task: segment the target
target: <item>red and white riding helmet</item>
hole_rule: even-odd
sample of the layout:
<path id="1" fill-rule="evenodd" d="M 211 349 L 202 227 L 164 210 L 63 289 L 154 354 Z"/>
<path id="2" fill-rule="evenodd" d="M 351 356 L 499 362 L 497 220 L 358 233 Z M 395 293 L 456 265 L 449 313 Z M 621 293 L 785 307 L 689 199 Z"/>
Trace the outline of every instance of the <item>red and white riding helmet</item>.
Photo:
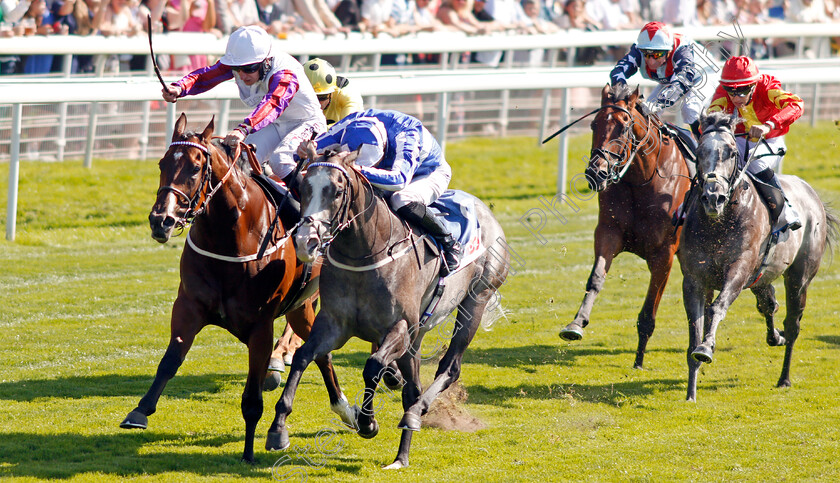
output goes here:
<path id="1" fill-rule="evenodd" d="M 641 30 L 636 42 L 637 48 L 643 50 L 655 50 L 668 51 L 672 50 L 674 43 L 674 37 L 669 28 L 663 22 L 648 22 Z"/>
<path id="2" fill-rule="evenodd" d="M 724 65 L 721 75 L 720 84 L 730 87 L 739 87 L 753 84 L 757 82 L 760 77 L 758 67 L 752 59 L 746 56 L 736 56 L 728 59 Z"/>

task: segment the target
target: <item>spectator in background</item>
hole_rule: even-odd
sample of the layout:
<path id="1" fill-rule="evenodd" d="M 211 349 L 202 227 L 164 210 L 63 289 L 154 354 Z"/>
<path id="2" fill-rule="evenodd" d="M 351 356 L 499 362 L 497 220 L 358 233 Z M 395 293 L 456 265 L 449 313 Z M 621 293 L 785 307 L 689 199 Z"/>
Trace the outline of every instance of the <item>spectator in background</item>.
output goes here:
<path id="1" fill-rule="evenodd" d="M 27 10 L 20 21 L 24 25 L 25 35 L 48 35 L 53 33 L 53 29 L 52 25 L 54 22 L 53 15 L 47 8 L 45 0 L 32 0 Z M 53 57 L 52 53 L 42 55 L 31 55 L 26 57 L 24 61 L 23 74 L 45 74 L 51 72 Z"/>
<path id="2" fill-rule="evenodd" d="M 699 26 L 700 23 L 697 12 L 697 0 L 665 0 L 663 4 L 663 14 L 662 18 L 664 23 L 676 26 Z"/>
<path id="3" fill-rule="evenodd" d="M 631 22 L 630 17 L 623 11 L 620 0 L 588 0 L 585 6 L 588 15 L 600 25 L 602 30 L 622 30 L 631 29 L 635 27 Z M 615 60 L 621 59 L 623 54 L 623 49 L 618 46 L 608 46 L 607 50 L 610 56 Z"/>
<path id="4" fill-rule="evenodd" d="M 585 9 L 585 4 L 584 0 L 565 0 L 563 11 L 563 15 L 557 18 L 555 22 L 559 27 L 566 29 L 575 29 L 587 31 L 595 31 L 600 30 L 601 26 L 597 21 L 591 18 Z M 579 65 L 593 65 L 606 51 L 600 47 L 580 47 L 576 49 L 575 63 Z"/>
<path id="5" fill-rule="evenodd" d="M 559 27 L 552 22 L 542 17 L 540 7 L 538 4 L 537 0 L 523 0 L 522 5 L 525 15 L 530 21 L 536 33 L 545 34 L 555 33 L 559 31 Z"/>
<path id="6" fill-rule="evenodd" d="M 215 27 L 216 23 L 215 4 L 213 0 L 181 0 L 180 9 L 180 13 L 183 24 L 181 30 L 184 32 L 191 32 L 212 33 L 219 38 L 223 35 Z M 207 55 L 191 55 L 185 57 L 189 60 L 185 65 L 176 67 L 188 72 L 195 70 L 207 64 Z"/>
<path id="7" fill-rule="evenodd" d="M 437 12 L 437 18 L 445 25 L 450 26 L 456 30 L 471 34 L 483 35 L 489 31 L 488 26 L 486 26 L 476 18 L 472 12 L 473 0 L 443 0 Z"/>
<path id="8" fill-rule="evenodd" d="M 235 29 L 234 22 L 229 6 L 229 0 L 214 0 L 215 4 L 216 16 L 217 19 L 215 27 L 224 35 L 229 35 Z"/>
<path id="9" fill-rule="evenodd" d="M 350 31 L 350 28 L 343 25 L 342 24 L 327 4 L 325 0 L 292 0 L 296 11 L 309 26 L 308 30 L 322 33 L 325 35 L 332 35 L 338 33 L 346 33 Z"/>
<path id="10" fill-rule="evenodd" d="M 332 8 L 336 17 L 343 26 L 353 31 L 360 31 L 359 25 L 361 21 L 361 12 L 360 5 L 358 0 L 337 0 L 337 2 Z"/>
<path id="11" fill-rule="evenodd" d="M 409 3 L 409 22 L 416 27 L 416 31 L 429 31 L 427 32 L 453 30 L 450 26 L 444 25 L 441 21 L 436 18 L 435 13 L 431 7 L 431 0 L 414 0 Z"/>
<path id="12" fill-rule="evenodd" d="M 294 27 L 295 20 L 293 14 L 292 8 L 290 3 L 283 0 L 256 0 L 257 12 L 259 20 L 259 25 L 264 27 L 267 32 L 273 36 L 281 36 L 285 34 Z"/>
<path id="13" fill-rule="evenodd" d="M 245 26 L 255 25 L 259 23 L 259 17 L 255 0 L 229 0 L 229 10 L 231 14 L 233 27 L 235 29 Z"/>
<path id="14" fill-rule="evenodd" d="M 383 33 L 393 36 L 397 36 L 394 26 L 394 22 L 391 15 L 394 7 L 394 0 L 361 0 L 361 5 L 360 9 L 361 15 L 361 20 L 358 25 L 359 31 L 364 32 L 369 32 L 375 36 Z"/>

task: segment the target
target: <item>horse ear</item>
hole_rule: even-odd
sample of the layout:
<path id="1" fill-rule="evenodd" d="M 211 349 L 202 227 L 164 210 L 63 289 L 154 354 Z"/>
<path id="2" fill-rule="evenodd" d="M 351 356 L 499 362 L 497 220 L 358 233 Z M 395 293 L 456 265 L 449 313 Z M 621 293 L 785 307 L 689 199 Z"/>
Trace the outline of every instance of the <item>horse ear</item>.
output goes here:
<path id="1" fill-rule="evenodd" d="M 607 103 L 608 101 L 609 103 L 610 84 L 608 82 L 603 89 L 601 93 L 601 97 L 602 105 Z"/>
<path id="2" fill-rule="evenodd" d="M 348 152 L 346 156 L 341 159 L 341 163 L 346 167 L 350 167 L 354 165 L 361 151 L 362 147 L 360 146 L 359 148 L 353 151 Z"/>
<path id="3" fill-rule="evenodd" d="M 637 84 L 636 88 L 628 99 L 627 104 L 632 108 L 637 102 L 640 94 L 639 90 L 639 86 Z"/>
<path id="4" fill-rule="evenodd" d="M 201 137 L 205 143 L 209 143 L 212 138 L 214 131 L 214 127 L 215 115 L 213 115 L 210 121 L 202 133 Z"/>
<path id="5" fill-rule="evenodd" d="M 184 112 L 182 112 L 175 124 L 172 139 L 173 142 L 179 140 L 184 133 L 186 126 L 186 116 Z"/>

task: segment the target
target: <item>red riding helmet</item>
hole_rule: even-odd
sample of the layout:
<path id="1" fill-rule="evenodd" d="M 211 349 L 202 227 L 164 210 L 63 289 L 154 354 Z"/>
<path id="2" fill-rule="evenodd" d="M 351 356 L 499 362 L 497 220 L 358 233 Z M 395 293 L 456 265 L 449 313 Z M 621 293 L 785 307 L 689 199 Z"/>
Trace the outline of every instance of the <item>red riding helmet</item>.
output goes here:
<path id="1" fill-rule="evenodd" d="M 750 85 L 756 83 L 760 76 L 758 68 L 755 63 L 751 58 L 744 56 L 730 57 L 724 65 L 721 76 L 720 84 L 730 87 L 740 87 Z"/>

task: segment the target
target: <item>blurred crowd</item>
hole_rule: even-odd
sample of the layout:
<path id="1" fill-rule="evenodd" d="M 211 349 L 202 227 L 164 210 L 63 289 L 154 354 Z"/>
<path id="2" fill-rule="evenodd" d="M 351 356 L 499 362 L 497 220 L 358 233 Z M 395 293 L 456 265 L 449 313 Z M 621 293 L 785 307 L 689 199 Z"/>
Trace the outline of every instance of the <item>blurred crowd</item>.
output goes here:
<path id="1" fill-rule="evenodd" d="M 458 31 L 470 34 L 513 32 L 524 34 L 553 33 L 561 30 L 578 29 L 588 31 L 638 29 L 649 19 L 656 18 L 675 26 L 697 26 L 783 22 L 840 22 L 840 0 L 0 0 L 0 37 L 40 35 L 87 35 L 120 36 L 145 35 L 148 14 L 152 19 L 153 32 L 204 32 L 223 37 L 242 25 L 259 25 L 280 39 L 292 34 L 345 35 L 355 31 L 375 36 L 399 37 L 419 32 Z M 39 55 L 20 57 L 0 53 L 0 74 L 35 74 L 61 71 L 61 56 Z M 160 56 L 161 68 L 171 72 L 188 72 L 207 63 L 205 56 Z M 589 65 L 599 60 L 611 61 L 626 51 L 627 45 L 613 48 L 585 48 L 577 52 L 576 62 Z M 751 55 L 757 58 L 786 55 L 791 48 L 790 42 L 778 41 L 753 42 Z M 110 70 L 145 70 L 145 56 L 112 56 Z M 91 72 L 94 68 L 92 56 L 74 56 L 73 73 Z M 491 66 L 498 63 L 501 52 L 481 52 L 471 59 Z M 407 60 L 403 57 L 395 62 L 432 62 L 435 56 L 413 56 Z"/>

